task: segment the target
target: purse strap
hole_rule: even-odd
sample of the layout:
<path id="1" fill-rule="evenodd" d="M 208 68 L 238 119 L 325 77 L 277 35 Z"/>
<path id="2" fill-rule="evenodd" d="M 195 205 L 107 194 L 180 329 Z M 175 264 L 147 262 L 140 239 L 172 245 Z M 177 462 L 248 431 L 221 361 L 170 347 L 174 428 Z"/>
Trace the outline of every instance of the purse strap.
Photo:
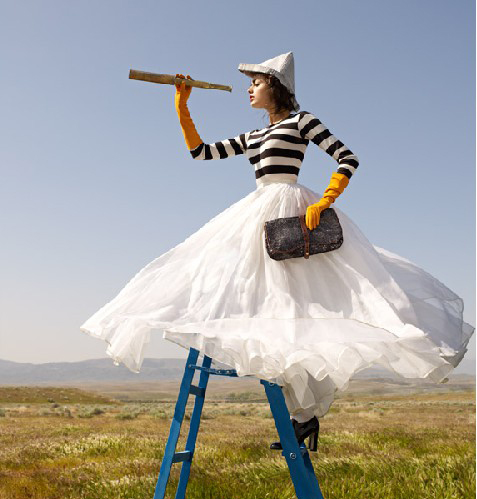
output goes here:
<path id="1" fill-rule="evenodd" d="M 301 216 L 303 217 L 299 217 L 300 223 L 304 238 L 305 249 L 304 252 L 304 259 L 308 259 L 310 255 L 310 243 L 309 234 L 306 225 L 305 220 L 305 216 Z"/>

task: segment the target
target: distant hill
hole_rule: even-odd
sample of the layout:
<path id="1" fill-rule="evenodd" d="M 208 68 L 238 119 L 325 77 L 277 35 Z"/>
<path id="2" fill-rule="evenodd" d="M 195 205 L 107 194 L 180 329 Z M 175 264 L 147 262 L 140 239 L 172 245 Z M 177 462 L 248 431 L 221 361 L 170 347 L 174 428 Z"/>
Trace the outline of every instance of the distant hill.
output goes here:
<path id="1" fill-rule="evenodd" d="M 133 373 L 123 365 L 115 366 L 110 358 L 71 362 L 49 363 L 38 364 L 22 363 L 0 360 L 0 385 L 25 385 L 48 384 L 74 385 L 97 383 L 170 381 L 179 380 L 183 377 L 186 358 L 144 359 L 140 373 Z M 388 381 L 394 384 L 402 384 L 407 385 L 412 380 L 405 380 L 382 368 L 373 368 L 362 371 L 355 376 L 354 380 Z M 470 382 L 476 378 L 472 375 L 455 375 L 450 377 Z M 214 361 L 213 368 L 229 367 Z"/>
<path id="2" fill-rule="evenodd" d="M 22 363 L 0 360 L 0 385 L 15 385 L 22 384 L 29 385 L 37 383 L 63 383 L 96 382 L 141 381 L 170 380 L 181 378 L 184 371 L 185 359 L 145 359 L 140 373 L 133 373 L 123 365 L 115 366 L 111 359 L 94 359 L 77 362 L 67 362 L 38 364 Z"/>

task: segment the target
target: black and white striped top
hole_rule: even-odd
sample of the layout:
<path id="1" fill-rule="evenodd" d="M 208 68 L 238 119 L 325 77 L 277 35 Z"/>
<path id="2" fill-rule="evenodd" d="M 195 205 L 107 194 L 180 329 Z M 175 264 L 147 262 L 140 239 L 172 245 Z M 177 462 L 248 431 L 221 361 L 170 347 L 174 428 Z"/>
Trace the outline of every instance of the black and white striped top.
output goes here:
<path id="1" fill-rule="evenodd" d="M 281 177 L 288 177 L 296 181 L 306 148 L 310 140 L 326 152 L 338 162 L 337 172 L 345 175 L 350 179 L 358 166 L 358 159 L 342 142 L 332 135 L 323 123 L 309 112 L 302 112 L 293 114 L 281 121 L 267 127 L 242 134 L 236 137 L 211 144 L 201 144 L 196 148 L 190 151 L 193 158 L 201 160 L 218 159 L 223 159 L 234 155 L 245 154 L 250 162 L 254 166 L 257 183 L 261 183 L 266 176 L 281 174 Z"/>

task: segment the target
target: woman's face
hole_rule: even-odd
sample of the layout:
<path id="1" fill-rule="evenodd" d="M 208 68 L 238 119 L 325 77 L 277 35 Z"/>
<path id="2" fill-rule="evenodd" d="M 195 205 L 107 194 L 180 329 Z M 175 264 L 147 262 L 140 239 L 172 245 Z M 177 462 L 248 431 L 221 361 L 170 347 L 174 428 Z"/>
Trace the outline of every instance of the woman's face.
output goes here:
<path id="1" fill-rule="evenodd" d="M 263 77 L 257 76 L 252 79 L 251 84 L 248 91 L 250 97 L 250 101 L 251 107 L 258 109 L 269 109 L 273 108 L 273 103 L 270 88 L 266 80 Z"/>

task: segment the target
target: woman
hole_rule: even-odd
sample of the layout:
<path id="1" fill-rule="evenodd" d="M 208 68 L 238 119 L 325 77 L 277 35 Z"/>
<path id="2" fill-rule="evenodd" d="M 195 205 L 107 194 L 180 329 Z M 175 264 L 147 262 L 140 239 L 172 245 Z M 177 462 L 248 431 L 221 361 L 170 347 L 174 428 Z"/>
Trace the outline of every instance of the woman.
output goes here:
<path id="1" fill-rule="evenodd" d="M 257 64 L 241 64 L 238 69 L 252 78 L 249 94 L 251 106 L 269 112 L 269 126 L 212 144 L 203 143 L 186 107 L 192 89 L 183 83 L 176 87 L 175 104 L 186 143 L 194 159 L 221 159 L 244 153 L 254 167 L 257 184 L 256 190 L 215 217 L 189 238 L 142 269 L 111 302 L 98 311 L 82 326 L 82 330 L 109 342 L 108 355 L 138 371 L 143 357 L 143 347 L 153 329 L 162 330 L 165 338 L 187 348 L 192 347 L 236 369 L 239 375 L 251 375 L 278 382 L 282 388 L 299 443 L 312 434 L 315 450 L 320 417 L 328 411 L 336 390 L 345 388 L 351 376 L 364 368 L 378 364 L 406 377 L 419 377 L 440 381 L 461 361 L 473 328 L 462 320 L 463 301 L 437 280 L 405 259 L 373 246 L 347 216 L 336 207 L 345 240 L 339 249 L 305 259 L 271 260 L 265 249 L 263 229 L 266 220 L 306 214 L 306 224 L 311 230 L 319 224 L 320 214 L 342 193 L 358 166 L 358 158 L 311 113 L 300 111 L 294 93 L 294 60 L 291 52 Z M 338 166 L 322 196 L 297 183 L 298 174 L 309 140 L 337 160 Z M 278 441 L 271 448 L 281 448 Z"/>

